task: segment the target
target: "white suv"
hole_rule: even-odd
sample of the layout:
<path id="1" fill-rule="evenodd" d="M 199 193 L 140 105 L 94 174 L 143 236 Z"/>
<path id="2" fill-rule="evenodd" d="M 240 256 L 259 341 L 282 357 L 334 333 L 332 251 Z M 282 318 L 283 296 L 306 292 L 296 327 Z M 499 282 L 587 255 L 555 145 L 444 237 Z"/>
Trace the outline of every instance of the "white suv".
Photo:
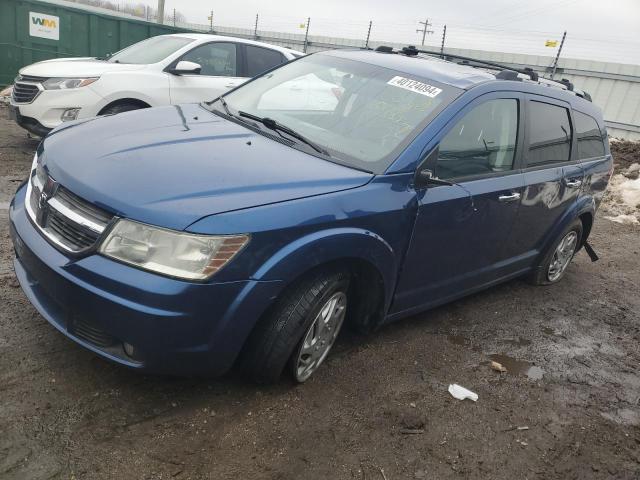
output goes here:
<path id="1" fill-rule="evenodd" d="M 290 49 L 238 38 L 204 34 L 174 34 L 153 37 L 130 46 L 107 58 L 71 58 L 42 61 L 20 69 L 13 89 L 10 114 L 23 128 L 42 137 L 61 122 L 155 106 L 206 101 L 214 98 L 267 70 L 304 54 Z"/>

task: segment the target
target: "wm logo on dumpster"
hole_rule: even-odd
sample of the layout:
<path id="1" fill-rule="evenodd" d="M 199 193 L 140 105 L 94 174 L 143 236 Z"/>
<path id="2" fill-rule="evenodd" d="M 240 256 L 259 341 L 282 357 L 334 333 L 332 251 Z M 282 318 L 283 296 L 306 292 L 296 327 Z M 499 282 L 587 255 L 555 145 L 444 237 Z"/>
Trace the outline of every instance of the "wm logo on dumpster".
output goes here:
<path id="1" fill-rule="evenodd" d="M 33 23 L 37 25 L 41 25 L 45 27 L 52 28 L 56 28 L 57 24 L 58 23 L 54 20 L 44 19 L 46 18 L 31 17 Z"/>
<path id="2" fill-rule="evenodd" d="M 44 38 L 52 40 L 59 40 L 59 23 L 60 25 L 59 17 L 35 12 L 29 12 L 29 32 L 30 36 Z"/>

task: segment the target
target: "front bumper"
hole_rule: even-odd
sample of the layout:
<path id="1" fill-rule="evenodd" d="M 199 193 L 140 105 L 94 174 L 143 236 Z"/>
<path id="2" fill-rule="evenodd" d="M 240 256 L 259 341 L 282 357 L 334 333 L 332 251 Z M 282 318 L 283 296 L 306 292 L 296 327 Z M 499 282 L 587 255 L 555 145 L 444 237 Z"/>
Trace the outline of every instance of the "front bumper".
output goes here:
<path id="1" fill-rule="evenodd" d="M 63 90 L 43 90 L 29 103 L 16 103 L 12 97 L 10 105 L 19 109 L 21 116 L 27 119 L 24 126 L 18 122 L 24 128 L 38 135 L 42 135 L 30 129 L 32 125 L 37 124 L 40 131 L 49 131 L 62 123 L 61 116 L 64 111 L 71 108 L 80 108 L 77 119 L 86 118 L 96 116 L 105 100 L 88 86 L 82 88 Z"/>
<path id="2" fill-rule="evenodd" d="M 52 130 L 44 126 L 40 122 L 33 118 L 22 115 L 20 111 L 18 106 L 11 105 L 12 113 L 14 117 L 17 124 L 29 132 L 40 137 L 44 137 Z"/>
<path id="3" fill-rule="evenodd" d="M 184 375 L 199 374 L 218 375 L 227 371 L 233 364 L 255 322 L 276 297 L 282 286 L 280 281 L 267 282 L 247 281 L 216 283 L 193 283 L 167 278 L 127 266 L 98 255 L 74 259 L 67 257 L 50 245 L 33 226 L 24 209 L 25 188 L 20 188 L 10 208 L 10 231 L 16 254 L 14 262 L 16 275 L 25 294 L 41 315 L 62 333 L 84 347 L 107 359 L 132 368 L 153 372 Z M 131 357 L 124 352 L 123 342 L 133 345 L 136 353 Z"/>

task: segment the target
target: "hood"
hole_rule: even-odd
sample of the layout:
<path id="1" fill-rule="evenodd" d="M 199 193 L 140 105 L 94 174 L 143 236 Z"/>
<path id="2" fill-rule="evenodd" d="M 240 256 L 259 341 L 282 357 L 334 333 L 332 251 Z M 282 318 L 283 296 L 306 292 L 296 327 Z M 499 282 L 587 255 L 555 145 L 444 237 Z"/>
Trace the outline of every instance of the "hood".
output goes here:
<path id="1" fill-rule="evenodd" d="M 131 71 L 144 69 L 147 65 L 113 63 L 88 57 L 81 58 L 62 58 L 43 61 L 35 63 L 20 69 L 19 74 L 41 77 L 86 77 L 99 76 L 105 72 L 118 71 Z"/>
<path id="2" fill-rule="evenodd" d="M 102 208 L 121 216 L 156 225 L 181 230 L 203 217 L 214 214 L 317 195 L 358 187 L 370 181 L 372 175 L 318 158 L 270 139 L 211 113 L 197 104 L 145 109 L 65 124 L 51 132 L 42 142 L 40 149 L 43 164 L 53 178 L 72 192 Z"/>

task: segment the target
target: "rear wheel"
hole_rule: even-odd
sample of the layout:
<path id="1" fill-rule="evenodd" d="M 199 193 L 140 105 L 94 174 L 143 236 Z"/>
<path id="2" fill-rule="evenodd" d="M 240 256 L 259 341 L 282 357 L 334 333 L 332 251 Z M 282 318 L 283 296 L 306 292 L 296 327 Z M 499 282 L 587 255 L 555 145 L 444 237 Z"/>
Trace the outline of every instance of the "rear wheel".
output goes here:
<path id="1" fill-rule="evenodd" d="M 344 322 L 348 300 L 349 274 L 343 271 L 321 271 L 311 275 L 294 286 L 278 301 L 273 309 L 254 329 L 244 349 L 241 365 L 245 373 L 260 383 L 272 383 L 278 380 L 286 366 L 295 381 L 300 383 L 309 379 L 326 358 L 338 335 Z"/>
<path id="2" fill-rule="evenodd" d="M 564 277 L 566 270 L 578 249 L 581 243 L 583 229 L 581 220 L 577 219 L 572 224 L 567 227 L 548 251 L 539 267 L 536 269 L 530 278 L 531 283 L 538 285 L 550 285 L 558 282 Z"/>

